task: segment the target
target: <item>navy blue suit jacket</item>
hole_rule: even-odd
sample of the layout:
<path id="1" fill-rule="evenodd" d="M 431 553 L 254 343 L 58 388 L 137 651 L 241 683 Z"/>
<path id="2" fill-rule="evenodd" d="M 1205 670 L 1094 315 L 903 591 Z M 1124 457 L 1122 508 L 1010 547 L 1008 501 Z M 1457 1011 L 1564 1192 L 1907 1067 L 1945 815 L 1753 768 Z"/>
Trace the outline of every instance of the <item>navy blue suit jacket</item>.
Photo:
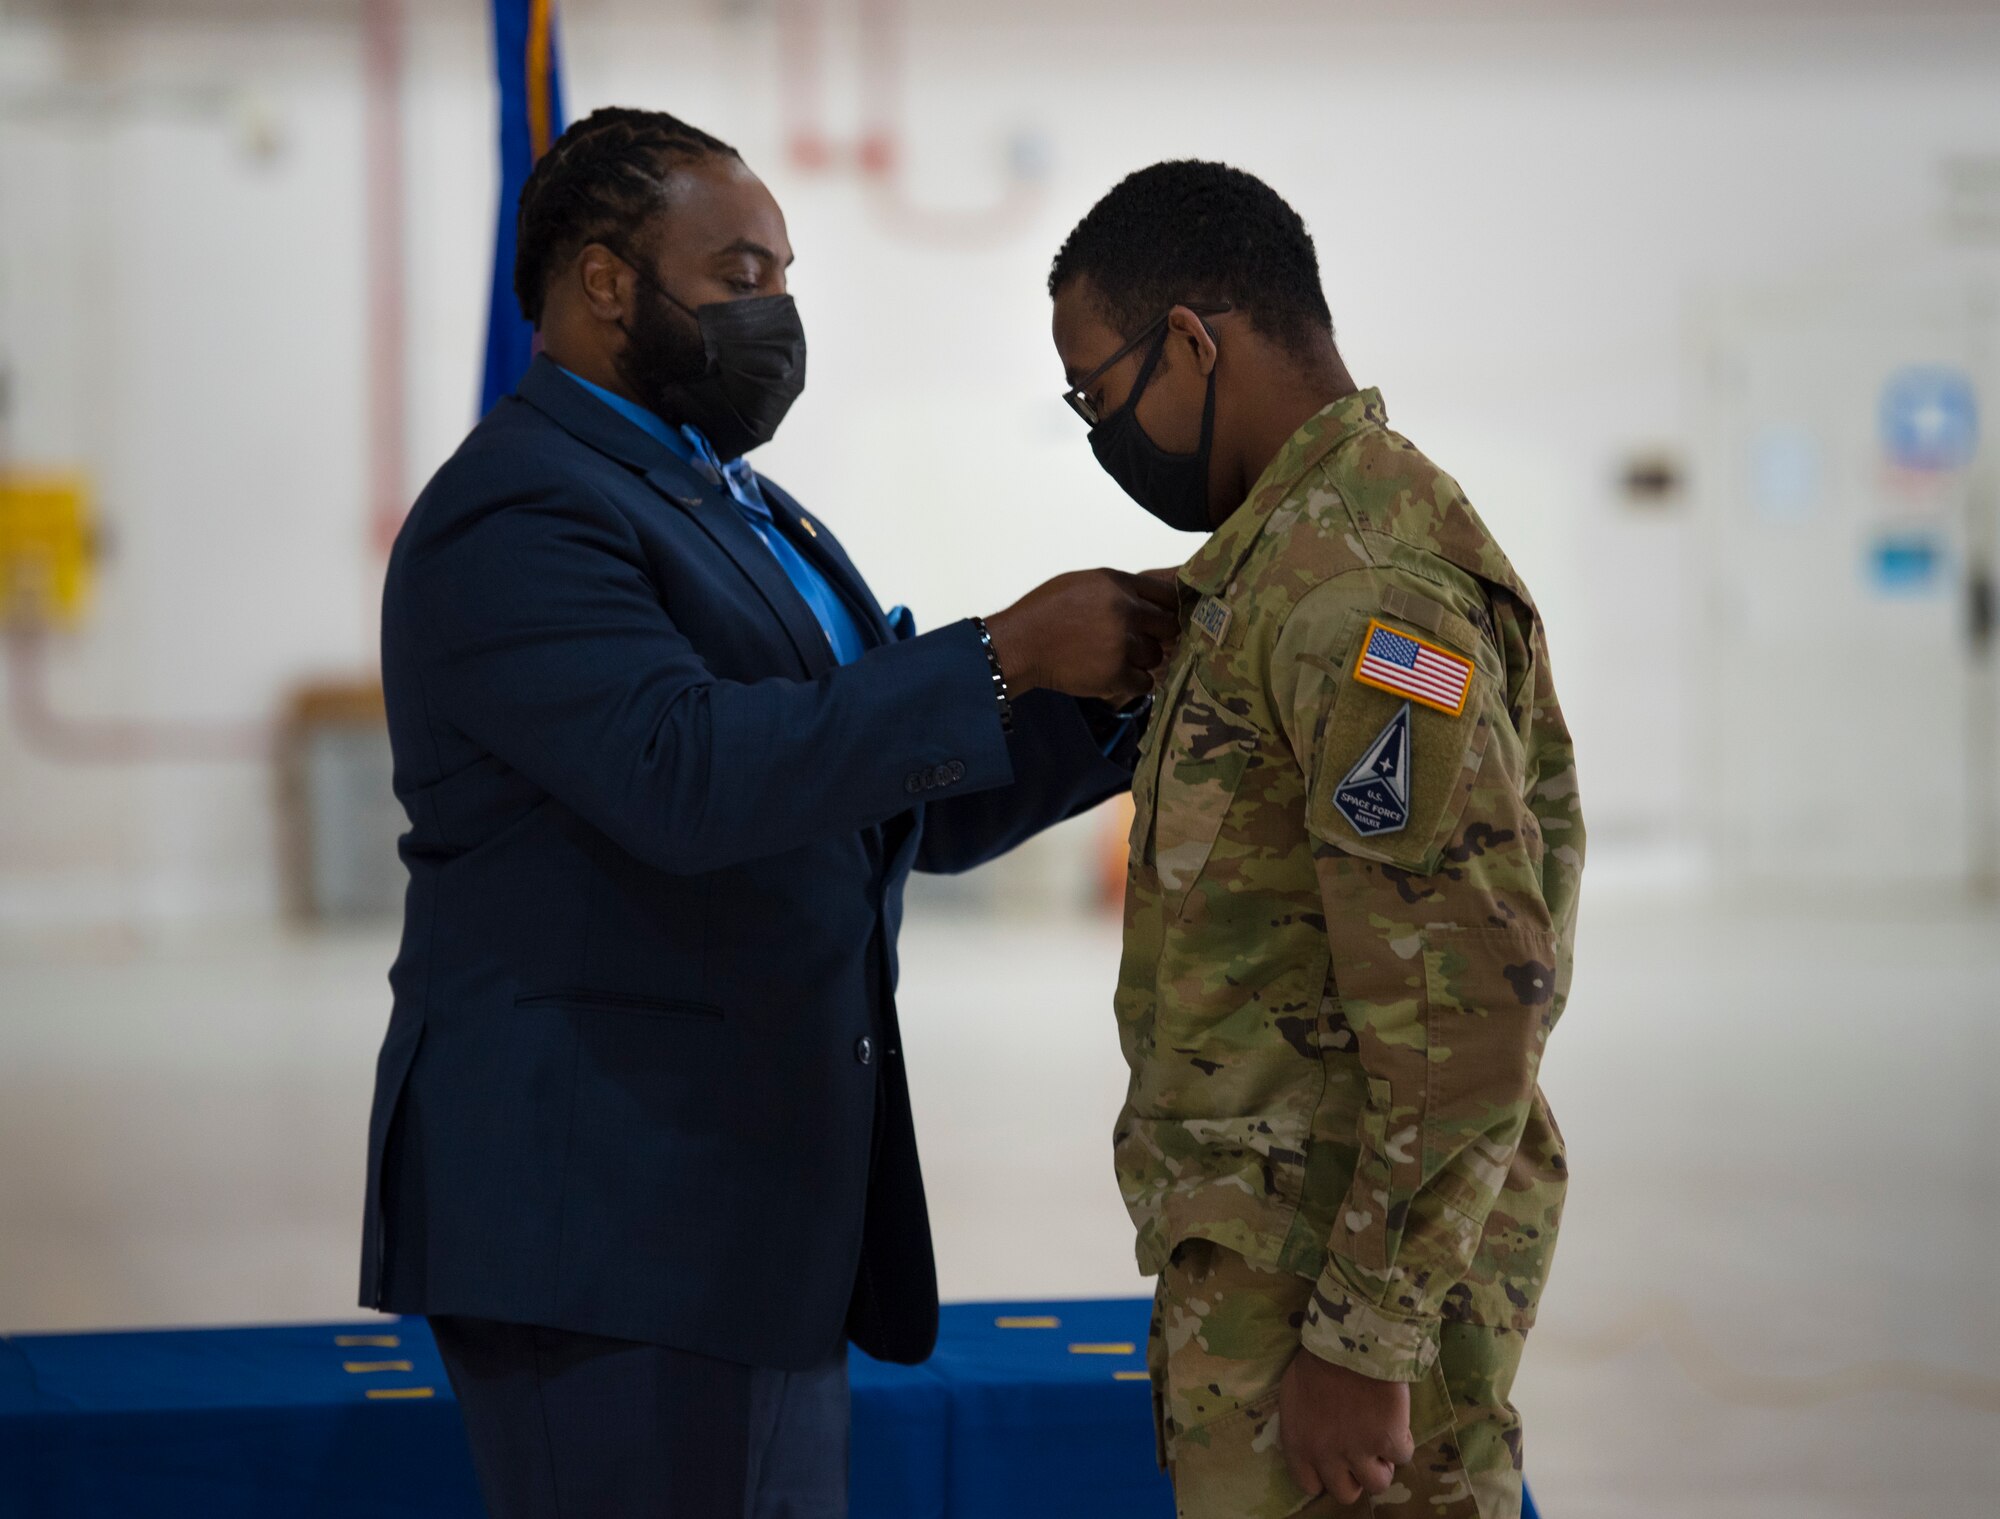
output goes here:
<path id="1" fill-rule="evenodd" d="M 1129 784 L 1130 753 L 1102 754 L 1084 704 L 1045 692 L 1018 701 L 1016 732 L 1002 733 L 984 652 L 970 622 L 914 637 L 892 626 L 829 530 L 764 481 L 778 523 L 848 600 L 872 646 L 858 662 L 836 666 L 819 624 L 723 489 L 539 359 L 518 389 L 479 425 L 418 500 L 390 558 L 383 616 L 383 671 L 410 883 L 371 1121 L 361 1301 L 389 1311 L 480 1316 L 665 1344 L 752 1364 L 798 1369 L 831 1355 L 846 1334 L 879 1358 L 921 1360 L 934 1341 L 938 1300 L 894 1001 L 902 888 L 910 870 L 965 870 Z"/>

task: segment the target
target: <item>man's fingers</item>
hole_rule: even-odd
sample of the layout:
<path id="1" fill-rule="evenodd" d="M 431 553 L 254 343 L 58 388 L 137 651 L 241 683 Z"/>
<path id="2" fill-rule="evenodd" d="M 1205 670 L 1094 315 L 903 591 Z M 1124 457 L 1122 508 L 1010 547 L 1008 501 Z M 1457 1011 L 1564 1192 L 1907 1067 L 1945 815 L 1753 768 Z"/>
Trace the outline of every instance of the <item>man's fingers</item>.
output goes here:
<path id="1" fill-rule="evenodd" d="M 1359 1501 L 1363 1494 L 1362 1486 L 1339 1458 L 1329 1458 L 1323 1471 L 1326 1481 L 1326 1488 L 1341 1504 L 1353 1504 Z"/>
<path id="2" fill-rule="evenodd" d="M 1317 1497 L 1324 1491 L 1325 1485 L 1313 1463 L 1304 1453 L 1296 1450 L 1282 1438 L 1282 1428 L 1281 1424 L 1281 1445 L 1286 1463 L 1295 1482 L 1309 1497 Z"/>
<path id="3" fill-rule="evenodd" d="M 1388 1453 L 1390 1459 L 1397 1465 L 1407 1464 L 1414 1459 L 1415 1445 L 1409 1430 L 1406 1426 L 1398 1432 Z"/>
<path id="4" fill-rule="evenodd" d="M 1164 652 L 1160 643 L 1142 632 L 1129 636 L 1127 640 L 1127 662 L 1135 670 L 1149 672 L 1157 668 L 1164 658 Z"/>
<path id="5" fill-rule="evenodd" d="M 1349 1465 L 1361 1487 L 1369 1494 L 1379 1495 L 1387 1491 L 1394 1481 L 1395 1469 L 1391 1461 L 1378 1457 L 1363 1457 L 1352 1461 Z"/>
<path id="6" fill-rule="evenodd" d="M 1115 688 L 1106 697 L 1116 706 L 1129 705 L 1152 692 L 1156 684 L 1155 669 L 1138 665 L 1138 651 L 1128 651 L 1126 664 L 1114 681 Z"/>
<path id="7" fill-rule="evenodd" d="M 1150 603 L 1135 601 L 1130 608 L 1131 621 L 1135 627 L 1158 640 L 1164 642 L 1179 635 L 1179 617 L 1169 610 Z"/>
<path id="8" fill-rule="evenodd" d="M 1147 574 L 1128 577 L 1130 587 L 1136 595 L 1150 603 L 1169 611 L 1178 611 L 1179 595 L 1177 580 L 1171 577 L 1164 579 L 1158 578 L 1158 572 L 1148 572 Z"/>
<path id="9" fill-rule="evenodd" d="M 1150 692 L 1153 684 L 1150 676 L 1142 672 L 1130 673 L 1122 683 L 1105 693 L 1103 699 L 1115 708 L 1121 708 L 1139 700 Z"/>

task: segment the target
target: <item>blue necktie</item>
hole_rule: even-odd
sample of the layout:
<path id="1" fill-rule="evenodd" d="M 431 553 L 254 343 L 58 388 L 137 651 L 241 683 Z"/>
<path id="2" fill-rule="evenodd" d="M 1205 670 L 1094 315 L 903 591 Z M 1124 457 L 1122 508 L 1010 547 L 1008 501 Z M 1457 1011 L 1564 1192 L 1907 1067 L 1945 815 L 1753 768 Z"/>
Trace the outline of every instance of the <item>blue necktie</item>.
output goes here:
<path id="1" fill-rule="evenodd" d="M 860 658 L 866 647 L 853 615 L 834 589 L 778 527 L 748 462 L 740 457 L 724 465 L 700 430 L 685 425 L 681 431 L 699 461 L 714 472 L 729 492 L 740 513 L 767 546 L 794 587 L 818 620 L 838 663 L 847 664 Z"/>

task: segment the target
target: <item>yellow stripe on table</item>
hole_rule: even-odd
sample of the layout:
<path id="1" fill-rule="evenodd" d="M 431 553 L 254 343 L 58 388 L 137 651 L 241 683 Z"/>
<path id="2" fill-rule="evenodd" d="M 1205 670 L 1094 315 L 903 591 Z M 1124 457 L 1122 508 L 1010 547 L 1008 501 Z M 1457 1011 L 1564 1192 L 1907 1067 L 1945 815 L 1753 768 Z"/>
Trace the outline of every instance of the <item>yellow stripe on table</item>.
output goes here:
<path id="1" fill-rule="evenodd" d="M 1150 1381 L 1150 1373 L 1142 1370 L 1119 1370 L 1114 1372 L 1113 1377 L 1115 1381 Z"/>
<path id="2" fill-rule="evenodd" d="M 1003 1329 L 1025 1330 L 1030 1329 L 1053 1329 L 1061 1327 L 1061 1320 L 1054 1316 L 1003 1316 L 995 1319 L 995 1327 Z"/>
<path id="3" fill-rule="evenodd" d="M 409 1372 L 414 1370 L 413 1362 L 406 1360 L 388 1360 L 386 1361 L 348 1361 L 343 1363 L 343 1369 L 350 1374 L 363 1374 L 393 1372 Z"/>
<path id="4" fill-rule="evenodd" d="M 371 1400 L 389 1400 L 428 1399 L 435 1396 L 435 1389 L 427 1387 L 415 1388 L 372 1388 L 367 1390 L 365 1396 Z"/>
<path id="5" fill-rule="evenodd" d="M 337 1347 L 348 1348 L 364 1347 L 379 1348 L 400 1348 L 400 1337 L 395 1335 L 370 1335 L 348 1334 L 335 1336 L 334 1342 Z"/>
<path id="6" fill-rule="evenodd" d="M 1129 1342 L 1106 1342 L 1104 1343 L 1073 1343 L 1069 1345 L 1069 1353 L 1076 1355 L 1130 1356 L 1136 1353 L 1136 1344 Z"/>

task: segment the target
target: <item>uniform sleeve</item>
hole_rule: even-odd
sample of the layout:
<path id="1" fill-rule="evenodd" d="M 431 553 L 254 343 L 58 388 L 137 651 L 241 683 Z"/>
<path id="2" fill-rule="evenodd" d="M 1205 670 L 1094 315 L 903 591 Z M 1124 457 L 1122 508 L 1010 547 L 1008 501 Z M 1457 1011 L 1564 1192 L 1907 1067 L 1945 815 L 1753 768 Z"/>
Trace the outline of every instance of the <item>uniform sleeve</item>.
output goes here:
<path id="1" fill-rule="evenodd" d="M 1001 856 L 1047 828 L 1081 813 L 1130 786 L 1132 741 L 1114 733 L 1110 754 L 1081 701 L 1053 690 L 1035 690 L 1016 700 L 1014 731 L 1007 740 L 1014 777 L 1013 784 L 927 804 L 916 868 L 927 873 L 952 874 L 966 871 Z"/>
<path id="2" fill-rule="evenodd" d="M 1359 1058 L 1367 1079 L 1354 1180 L 1337 1213 L 1301 1333 L 1305 1349 L 1379 1380 L 1417 1381 L 1435 1362 L 1445 1299 L 1472 1267 L 1489 1213 L 1506 1184 L 1529 1115 L 1558 979 L 1556 938 L 1542 890 L 1540 827 L 1524 795 L 1523 754 L 1504 656 L 1446 599 L 1451 593 L 1401 573 L 1368 569 L 1323 584 L 1295 606 L 1272 653 L 1273 696 L 1307 783 L 1307 822 L 1330 949 L 1336 1008 L 1324 1037 Z"/>

